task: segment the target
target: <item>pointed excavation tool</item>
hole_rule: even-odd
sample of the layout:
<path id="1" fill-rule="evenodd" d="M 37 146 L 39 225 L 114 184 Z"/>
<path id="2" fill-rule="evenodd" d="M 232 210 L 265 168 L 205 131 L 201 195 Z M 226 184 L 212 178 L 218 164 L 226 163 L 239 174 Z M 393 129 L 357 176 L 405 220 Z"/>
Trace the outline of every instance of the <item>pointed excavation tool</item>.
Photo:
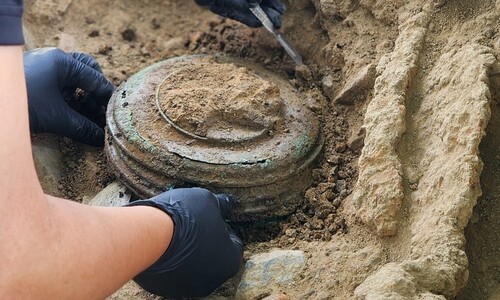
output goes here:
<path id="1" fill-rule="evenodd" d="M 302 59 L 300 55 L 297 51 L 286 39 L 283 34 L 278 31 L 275 27 L 259 4 L 255 3 L 254 7 L 250 7 L 250 10 L 263 25 L 267 30 L 273 34 L 281 45 L 294 61 L 296 65 L 302 65 L 303 63 Z"/>

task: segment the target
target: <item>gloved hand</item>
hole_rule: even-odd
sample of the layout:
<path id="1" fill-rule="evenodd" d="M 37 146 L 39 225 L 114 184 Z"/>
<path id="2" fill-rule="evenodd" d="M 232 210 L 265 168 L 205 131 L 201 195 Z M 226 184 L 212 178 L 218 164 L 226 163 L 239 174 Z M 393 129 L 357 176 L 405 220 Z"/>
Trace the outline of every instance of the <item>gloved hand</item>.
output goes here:
<path id="1" fill-rule="evenodd" d="M 147 200 L 134 201 L 126 206 L 145 205 L 155 207 L 165 212 L 172 217 L 174 224 L 174 234 L 171 242 L 167 250 L 154 264 L 134 278 L 139 285 L 149 292 L 168 298 L 186 298 L 207 296 L 226 281 L 237 273 L 241 265 L 243 252 L 243 245 L 241 241 L 223 220 L 232 209 L 233 200 L 225 194 L 216 195 L 207 190 L 199 188 L 184 188 L 169 191 Z"/>
<path id="2" fill-rule="evenodd" d="M 88 54 L 80 53 L 68 53 L 56 48 L 43 48 L 30 51 L 24 53 L 24 66 L 28 96 L 30 127 L 32 133 L 42 133 L 42 132 L 59 134 L 93 146 L 104 146 L 104 132 L 98 125 L 74 110 L 64 100 L 72 97 L 77 87 L 86 92 L 83 104 L 86 110 L 92 112 L 98 112 L 101 108 L 106 106 L 114 89 L 113 85 L 106 80 L 96 60 Z"/>
<path id="3" fill-rule="evenodd" d="M 249 9 L 249 7 L 260 3 L 262 8 L 276 28 L 281 28 L 281 19 L 282 15 L 285 11 L 285 6 L 278 0 L 264 0 L 261 2 L 257 0 L 195 0 L 196 3 L 201 6 L 209 6 L 211 11 L 221 16 L 230 18 L 255 28 L 263 26 L 261 22 L 255 17 Z"/>

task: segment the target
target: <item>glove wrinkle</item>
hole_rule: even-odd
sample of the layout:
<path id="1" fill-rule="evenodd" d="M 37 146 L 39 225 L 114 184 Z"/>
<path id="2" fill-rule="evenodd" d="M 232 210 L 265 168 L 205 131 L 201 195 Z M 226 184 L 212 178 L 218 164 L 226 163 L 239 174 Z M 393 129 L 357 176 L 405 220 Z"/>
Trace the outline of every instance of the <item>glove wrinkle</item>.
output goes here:
<path id="1" fill-rule="evenodd" d="M 208 190 L 197 188 L 184 188 L 171 190 L 147 200 L 132 201 L 128 206 L 145 205 L 160 209 L 172 217 L 174 224 L 174 235 L 168 248 L 162 256 L 154 264 L 138 275 L 134 279 L 139 285 L 149 292 L 165 297 L 174 298 L 207 296 L 228 279 L 237 273 L 241 264 L 243 252 L 242 243 L 223 220 L 220 213 L 218 200 L 216 196 Z"/>
<path id="2" fill-rule="evenodd" d="M 261 22 L 256 18 L 250 10 L 250 6 L 260 2 L 259 1 L 253 0 L 195 0 L 196 3 L 201 6 L 208 6 L 211 11 L 223 17 L 226 17 L 240 22 L 250 27 L 254 27 L 255 28 L 263 26 Z M 263 0 L 260 5 L 276 28 L 281 28 L 281 18 L 286 8 L 279 0 Z"/>
<path id="3" fill-rule="evenodd" d="M 70 107 L 65 100 L 73 97 L 76 89 L 80 88 L 86 92 L 80 109 L 89 115 L 99 114 L 102 108 L 105 108 L 115 88 L 104 77 L 96 60 L 89 55 L 81 53 L 75 53 L 69 54 L 57 48 L 43 48 L 30 51 L 24 53 L 24 66 L 28 97 L 30 128 L 32 133 L 53 133 L 62 135 L 93 146 L 100 147 L 104 146 L 104 131 L 89 119 Z"/>

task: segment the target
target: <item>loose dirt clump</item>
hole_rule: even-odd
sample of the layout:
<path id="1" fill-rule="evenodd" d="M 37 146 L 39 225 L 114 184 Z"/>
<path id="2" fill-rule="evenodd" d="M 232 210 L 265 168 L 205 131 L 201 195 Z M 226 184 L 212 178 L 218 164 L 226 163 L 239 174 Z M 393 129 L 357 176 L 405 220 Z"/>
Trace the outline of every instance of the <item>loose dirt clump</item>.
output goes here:
<path id="1" fill-rule="evenodd" d="M 62 153 L 63 158 L 62 162 L 64 166 L 61 182 L 59 187 L 67 198 L 82 202 L 91 198 L 113 181 L 115 177 L 109 167 L 105 156 L 101 149 L 90 147 L 84 145 L 76 144 L 70 140 L 62 137 L 59 141 L 59 147 Z"/>
<path id="2" fill-rule="evenodd" d="M 86 51 L 96 56 L 108 78 L 118 85 L 133 74 L 158 61 L 185 54 L 224 54 L 262 65 L 291 83 L 301 94 L 310 108 L 321 113 L 326 145 L 313 173 L 314 182 L 306 192 L 299 208 L 290 216 L 257 222 L 241 223 L 235 226 L 246 243 L 245 258 L 275 247 L 303 250 L 307 257 L 307 265 L 298 283 L 282 290 L 292 299 L 454 299 L 497 299 L 500 284 L 498 228 L 494 214 L 499 211 L 498 168 L 498 97 L 500 2 L 488 0 L 426 1 L 332 0 L 288 1 L 282 31 L 303 56 L 308 70 L 298 70 L 271 34 L 262 29 L 251 29 L 232 21 L 220 18 L 196 6 L 193 1 L 112 1 L 27 0 L 25 23 L 29 47 L 58 46 L 69 51 Z M 87 197 L 110 180 L 109 173 L 102 172 L 96 177 L 96 170 L 103 170 L 105 163 L 100 150 L 65 146 L 68 162 L 66 188 L 75 199 Z M 237 281 L 218 293 L 232 298 Z M 134 298 L 127 292 L 121 299 Z"/>

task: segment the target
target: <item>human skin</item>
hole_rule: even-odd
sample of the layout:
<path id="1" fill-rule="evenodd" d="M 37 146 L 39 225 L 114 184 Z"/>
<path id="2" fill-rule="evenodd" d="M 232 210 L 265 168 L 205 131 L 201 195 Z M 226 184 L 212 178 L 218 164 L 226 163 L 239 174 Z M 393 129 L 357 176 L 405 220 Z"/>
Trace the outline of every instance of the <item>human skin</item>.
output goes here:
<path id="1" fill-rule="evenodd" d="M 75 202 L 50 196 L 44 194 L 36 174 L 32 157 L 26 91 L 21 46 L 0 46 L 0 189 L 2 193 L 0 200 L 0 299 L 101 299 L 111 294 L 134 276 L 155 262 L 166 250 L 172 238 L 174 226 L 170 216 L 155 208 L 143 206 L 112 208 L 86 206 Z"/>

